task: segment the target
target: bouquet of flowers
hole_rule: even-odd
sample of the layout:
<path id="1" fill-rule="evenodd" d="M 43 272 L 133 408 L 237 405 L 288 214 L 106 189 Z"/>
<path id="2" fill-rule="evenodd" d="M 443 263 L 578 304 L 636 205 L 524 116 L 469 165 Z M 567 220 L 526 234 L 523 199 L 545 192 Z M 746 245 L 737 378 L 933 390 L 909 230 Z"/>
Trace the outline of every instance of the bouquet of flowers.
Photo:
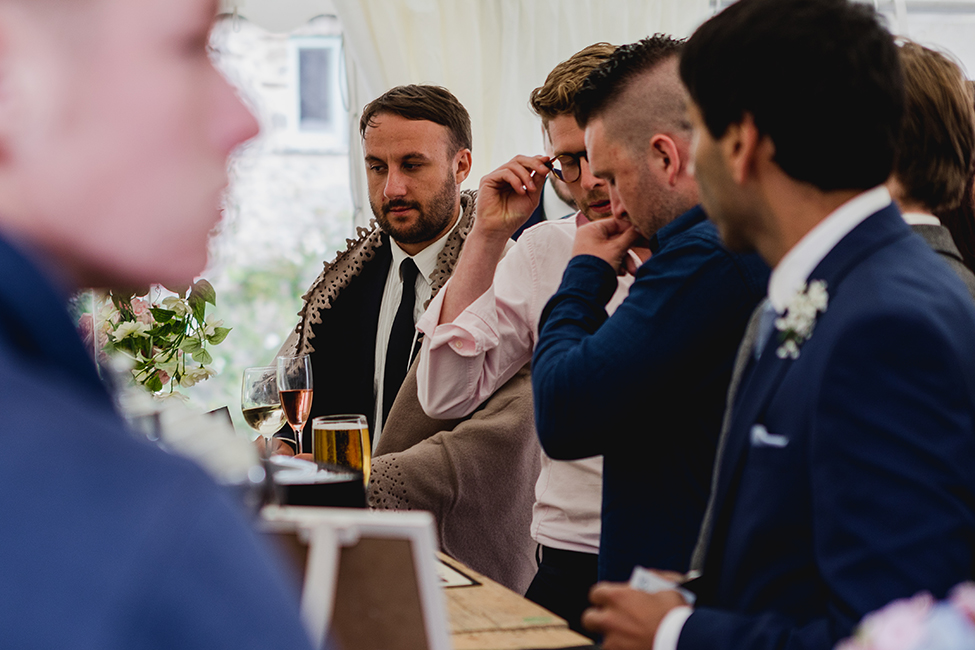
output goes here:
<path id="1" fill-rule="evenodd" d="M 140 294 L 112 291 L 107 295 L 112 305 L 95 317 L 85 314 L 79 324 L 86 339 L 92 341 L 94 347 L 110 356 L 125 356 L 129 359 L 133 380 L 157 397 L 184 397 L 175 390 L 177 386 L 189 387 L 214 375 L 215 371 L 208 367 L 214 360 L 206 347 L 220 344 L 231 330 L 221 322 L 206 319 L 206 304 L 216 305 L 216 292 L 208 281 L 201 279 L 190 286 L 174 290 L 152 289 Z"/>
<path id="2" fill-rule="evenodd" d="M 930 594 L 922 592 L 909 599 L 898 600 L 865 617 L 856 630 L 854 636 L 837 645 L 836 650 L 975 650 L 975 583 L 967 582 L 955 587 L 945 601 L 935 601 Z"/>

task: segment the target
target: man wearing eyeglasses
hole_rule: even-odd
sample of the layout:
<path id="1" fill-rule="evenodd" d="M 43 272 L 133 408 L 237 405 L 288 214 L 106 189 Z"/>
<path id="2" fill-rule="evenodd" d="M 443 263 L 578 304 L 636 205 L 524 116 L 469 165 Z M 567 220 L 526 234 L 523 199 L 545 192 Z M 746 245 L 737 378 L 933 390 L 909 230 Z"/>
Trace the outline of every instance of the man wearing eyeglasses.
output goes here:
<path id="1" fill-rule="evenodd" d="M 418 369 L 420 403 L 431 417 L 446 418 L 461 417 L 471 412 L 531 359 L 539 317 L 545 303 L 556 290 L 570 256 L 577 226 L 610 216 L 611 208 L 606 183 L 590 174 L 583 135 L 573 116 L 574 97 L 588 73 L 610 56 L 616 48 L 604 42 L 586 48 L 556 67 L 531 97 L 531 107 L 541 117 L 549 156 L 518 156 L 481 180 L 477 209 L 479 213 L 452 277 L 417 325 L 426 335 Z M 567 619 L 573 628 L 581 631 L 580 616 L 588 601 L 588 589 L 595 583 L 600 531 L 600 503 L 602 463 L 601 457 L 558 463 L 543 455 L 531 527 L 532 538 L 539 544 L 540 566 L 526 596 Z M 579 210 L 572 218 L 545 221 L 527 230 L 502 260 L 510 236 L 530 217 L 550 168 L 564 183 Z M 610 309 L 624 298 L 633 276 L 620 276 Z M 528 186 L 528 194 L 514 195 L 510 188 Z"/>

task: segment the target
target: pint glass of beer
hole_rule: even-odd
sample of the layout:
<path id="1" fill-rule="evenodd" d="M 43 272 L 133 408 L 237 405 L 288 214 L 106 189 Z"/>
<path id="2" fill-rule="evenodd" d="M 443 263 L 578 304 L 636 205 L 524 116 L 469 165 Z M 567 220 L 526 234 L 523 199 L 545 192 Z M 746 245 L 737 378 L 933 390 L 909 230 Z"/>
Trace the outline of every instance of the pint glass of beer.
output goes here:
<path id="1" fill-rule="evenodd" d="M 348 414 L 315 417 L 312 422 L 313 452 L 315 461 L 333 464 L 349 468 L 363 473 L 365 485 L 368 485 L 370 475 L 371 455 L 371 443 L 367 419 L 364 415 Z"/>

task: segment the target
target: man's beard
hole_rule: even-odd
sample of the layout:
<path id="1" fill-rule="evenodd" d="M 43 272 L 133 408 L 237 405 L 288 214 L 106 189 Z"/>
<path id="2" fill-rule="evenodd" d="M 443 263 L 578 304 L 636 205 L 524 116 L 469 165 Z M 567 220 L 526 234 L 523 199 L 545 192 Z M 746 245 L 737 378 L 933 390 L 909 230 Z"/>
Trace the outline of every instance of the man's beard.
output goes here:
<path id="1" fill-rule="evenodd" d="M 370 201 L 371 208 L 382 230 L 398 243 L 413 244 L 429 241 L 446 229 L 452 218 L 458 190 L 452 176 L 448 176 L 438 192 L 425 207 L 418 202 L 399 199 L 393 199 L 379 206 Z M 395 208 L 411 208 L 417 211 L 417 217 L 412 223 L 404 227 L 396 226 L 389 220 L 388 213 Z"/>

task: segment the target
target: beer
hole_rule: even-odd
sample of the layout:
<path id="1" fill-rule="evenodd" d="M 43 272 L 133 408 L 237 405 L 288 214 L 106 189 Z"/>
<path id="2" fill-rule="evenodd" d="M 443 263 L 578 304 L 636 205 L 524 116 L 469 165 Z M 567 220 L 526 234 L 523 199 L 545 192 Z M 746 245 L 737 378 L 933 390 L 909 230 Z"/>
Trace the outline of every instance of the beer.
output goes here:
<path id="1" fill-rule="evenodd" d="M 313 438 L 313 452 L 315 461 L 333 464 L 363 472 L 365 485 L 368 485 L 371 461 L 371 442 L 366 417 L 359 415 L 346 415 L 344 416 L 323 416 L 314 419 L 312 424 Z"/>

